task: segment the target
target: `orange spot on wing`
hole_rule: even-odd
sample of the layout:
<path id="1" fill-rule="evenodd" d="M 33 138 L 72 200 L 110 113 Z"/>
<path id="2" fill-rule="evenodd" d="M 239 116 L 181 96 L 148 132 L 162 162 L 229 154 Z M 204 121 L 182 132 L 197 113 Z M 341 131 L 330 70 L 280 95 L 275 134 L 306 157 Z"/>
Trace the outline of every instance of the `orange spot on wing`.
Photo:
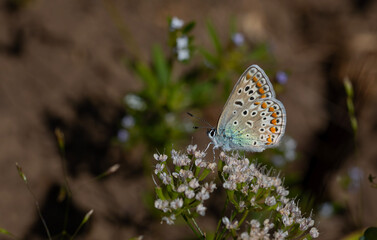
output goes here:
<path id="1" fill-rule="evenodd" d="M 255 102 L 254 105 L 259 105 L 261 103 L 259 102 Z"/>
<path id="2" fill-rule="evenodd" d="M 275 127 L 271 127 L 270 130 L 272 133 L 276 133 L 276 128 Z"/>
<path id="3" fill-rule="evenodd" d="M 274 108 L 273 107 L 269 107 L 269 112 L 273 112 L 274 110 Z"/>
<path id="4" fill-rule="evenodd" d="M 261 108 L 265 108 L 263 109 L 267 108 L 267 105 L 264 101 L 261 106 L 263 107 Z"/>
<path id="5" fill-rule="evenodd" d="M 267 139 L 268 142 L 271 143 L 272 143 L 272 140 L 271 135 L 267 135 L 269 136 Z"/>
<path id="6" fill-rule="evenodd" d="M 273 114 L 271 114 L 272 117 L 277 118 L 277 115 L 275 111 Z"/>
<path id="7" fill-rule="evenodd" d="M 261 98 L 266 98 L 266 95 L 262 95 Z"/>
<path id="8" fill-rule="evenodd" d="M 254 82 L 258 81 L 258 80 L 254 75 L 253 80 Z"/>
<path id="9" fill-rule="evenodd" d="M 272 119 L 274 120 L 271 120 L 271 123 L 275 125 L 277 124 L 277 120 L 276 119 Z"/>
<path id="10" fill-rule="evenodd" d="M 262 89 L 264 88 L 259 88 L 258 92 L 261 94 L 264 94 L 266 92 Z"/>
<path id="11" fill-rule="evenodd" d="M 262 84 L 258 81 L 256 84 L 258 88 L 262 87 Z"/>
<path id="12" fill-rule="evenodd" d="M 246 76 L 246 79 L 249 80 L 252 76 L 249 71 Z"/>

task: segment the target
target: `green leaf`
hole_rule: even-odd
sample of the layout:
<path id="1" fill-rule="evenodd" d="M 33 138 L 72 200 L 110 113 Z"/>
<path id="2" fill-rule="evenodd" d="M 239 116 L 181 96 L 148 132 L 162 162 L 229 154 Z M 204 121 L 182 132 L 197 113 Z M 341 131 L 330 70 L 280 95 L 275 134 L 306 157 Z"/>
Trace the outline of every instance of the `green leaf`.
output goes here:
<path id="1" fill-rule="evenodd" d="M 195 27 L 196 23 L 193 21 L 188 23 L 183 27 L 182 32 L 182 33 L 187 34 Z"/>
<path id="2" fill-rule="evenodd" d="M 135 69 L 136 73 L 141 79 L 145 84 L 145 88 L 147 92 L 148 95 L 155 95 L 157 94 L 158 86 L 158 80 L 154 73 L 153 73 L 151 68 L 142 62 L 139 62 L 135 64 Z"/>
<path id="3" fill-rule="evenodd" d="M 210 21 L 207 21 L 207 29 L 208 31 L 212 42 L 218 55 L 221 55 L 222 51 L 222 48 L 219 37 L 213 25 Z"/>
<path id="4" fill-rule="evenodd" d="M 200 54 L 203 55 L 203 56 L 208 63 L 213 66 L 218 66 L 219 64 L 219 59 L 215 56 L 210 53 L 206 50 L 202 48 L 198 48 Z"/>
<path id="5" fill-rule="evenodd" d="M 167 86 L 170 80 L 170 71 L 168 63 L 160 46 L 156 45 L 153 48 L 153 61 L 157 75 L 158 82 L 163 86 Z"/>
<path id="6" fill-rule="evenodd" d="M 377 228 L 375 227 L 369 227 L 369 228 L 365 230 L 364 235 L 361 239 L 368 240 L 375 240 L 377 237 Z"/>

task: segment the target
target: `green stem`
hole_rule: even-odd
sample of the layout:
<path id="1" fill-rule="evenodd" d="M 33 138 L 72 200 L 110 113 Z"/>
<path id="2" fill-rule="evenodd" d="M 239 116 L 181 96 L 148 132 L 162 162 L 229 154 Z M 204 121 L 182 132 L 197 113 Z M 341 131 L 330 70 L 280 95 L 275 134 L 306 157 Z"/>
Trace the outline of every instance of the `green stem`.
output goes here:
<path id="1" fill-rule="evenodd" d="M 238 227 L 239 228 L 242 224 L 248 215 L 249 211 L 250 210 L 246 210 L 241 219 L 239 222 Z"/>
<path id="2" fill-rule="evenodd" d="M 192 225 L 189 220 L 185 214 L 182 214 L 182 216 L 188 225 L 194 233 L 198 238 L 201 238 L 201 236 L 195 229 Z"/>
<path id="3" fill-rule="evenodd" d="M 190 218 L 191 220 L 194 224 L 196 228 L 199 232 L 201 236 L 202 239 L 205 239 L 205 236 L 200 228 L 193 217 Z M 191 213 L 189 209 L 187 210 L 190 215 L 191 215 Z"/>

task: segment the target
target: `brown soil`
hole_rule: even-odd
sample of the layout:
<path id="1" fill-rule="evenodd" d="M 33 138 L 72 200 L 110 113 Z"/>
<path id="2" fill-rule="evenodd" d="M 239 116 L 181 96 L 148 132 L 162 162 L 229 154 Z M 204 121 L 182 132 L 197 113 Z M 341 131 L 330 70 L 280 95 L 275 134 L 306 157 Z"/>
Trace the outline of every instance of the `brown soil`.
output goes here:
<path id="1" fill-rule="evenodd" d="M 235 17 L 242 32 L 250 41 L 266 41 L 271 45 L 280 69 L 287 69 L 291 74 L 285 92 L 279 96 L 286 106 L 288 117 L 287 133 L 298 141 L 298 150 L 302 155 L 294 170 L 305 176 L 301 185 L 308 193 L 318 196 L 316 201 L 335 201 L 348 206 L 342 214 L 329 218 L 318 217 L 321 239 L 338 239 L 356 230 L 377 224 L 377 190 L 370 187 L 367 178 L 368 174 L 377 175 L 377 80 L 377 2 L 369 0 L 257 1 L 125 1 L 112 0 L 94 1 L 84 0 L 78 1 L 58 0 L 54 1 L 26 0 L 24 5 L 15 5 L 18 1 L 7 0 L 0 3 L 0 180 L 0 225 L 22 239 L 46 239 L 32 198 L 17 173 L 14 163 L 19 162 L 27 176 L 53 234 L 60 232 L 64 217 L 64 203 L 55 204 L 63 178 L 60 158 L 53 131 L 58 126 L 64 131 L 67 142 L 67 163 L 74 200 L 71 206 L 68 230 L 75 229 L 84 214 L 91 209 L 95 211 L 92 219 L 76 239 L 125 239 L 143 234 L 145 239 L 188 239 L 192 234 L 184 224 L 170 226 L 160 225 L 158 217 L 152 215 L 147 203 L 146 189 L 152 186 L 150 176 L 144 176 L 141 160 L 111 144 L 123 113 L 121 101 L 125 93 L 141 88 L 139 83 L 122 63 L 122 58 L 131 53 L 133 44 L 140 46 L 142 58 L 147 59 L 152 45 L 156 43 L 165 44 L 167 39 L 167 17 L 177 16 L 187 21 L 194 20 L 197 24 L 194 32 L 199 43 L 210 45 L 204 23 L 211 18 L 222 38 L 226 39 L 230 18 Z M 355 150 L 347 111 L 343 83 L 347 75 L 353 83 L 355 90 L 355 103 L 358 123 L 357 146 Z M 360 190 L 351 193 L 340 191 L 337 178 L 353 166 L 361 167 L 364 173 Z M 101 181 L 89 180 L 117 162 L 123 164 L 119 172 Z M 216 224 L 210 214 L 203 220 L 209 228 Z M 128 29 L 117 28 L 119 22 Z"/>

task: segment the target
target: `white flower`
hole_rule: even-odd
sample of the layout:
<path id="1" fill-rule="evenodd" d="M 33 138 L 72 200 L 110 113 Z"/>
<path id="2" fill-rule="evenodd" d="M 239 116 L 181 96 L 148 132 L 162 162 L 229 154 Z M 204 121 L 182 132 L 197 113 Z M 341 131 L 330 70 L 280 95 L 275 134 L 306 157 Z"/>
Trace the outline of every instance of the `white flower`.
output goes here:
<path id="1" fill-rule="evenodd" d="M 195 155 L 194 154 L 197 148 L 197 147 L 196 143 L 195 145 L 188 145 L 187 148 L 187 153 L 191 155 Z"/>
<path id="2" fill-rule="evenodd" d="M 254 228 L 259 228 L 260 226 L 260 222 L 254 219 L 253 218 L 250 222 L 251 227 Z"/>
<path id="3" fill-rule="evenodd" d="M 277 187 L 276 191 L 278 195 L 286 197 L 284 196 L 287 196 L 289 193 L 289 191 L 284 188 L 285 187 L 280 186 L 278 187 Z"/>
<path id="4" fill-rule="evenodd" d="M 159 172 L 162 172 L 165 166 L 164 164 L 156 164 L 155 168 L 155 172 L 156 176 Z"/>
<path id="5" fill-rule="evenodd" d="M 160 172 L 162 173 L 159 175 L 160 178 L 163 182 L 163 184 L 167 185 L 171 183 L 172 179 L 171 177 L 164 172 Z"/>
<path id="6" fill-rule="evenodd" d="M 240 33 L 236 33 L 232 35 L 232 40 L 236 46 L 241 46 L 244 42 L 244 36 Z"/>
<path id="7" fill-rule="evenodd" d="M 213 172 L 215 171 L 217 164 L 214 162 L 212 162 L 208 164 L 207 167 L 209 169 Z"/>
<path id="8" fill-rule="evenodd" d="M 177 30 L 183 27 L 184 23 L 184 21 L 176 17 L 173 17 L 171 21 L 170 27 L 172 31 Z"/>
<path id="9" fill-rule="evenodd" d="M 194 191 L 190 189 L 187 189 L 185 192 L 185 194 L 188 199 L 192 199 L 195 195 Z"/>
<path id="10" fill-rule="evenodd" d="M 162 210 L 164 212 L 170 211 L 169 210 L 168 205 L 169 207 L 169 202 L 166 200 L 157 199 L 154 204 L 155 208 Z"/>
<path id="11" fill-rule="evenodd" d="M 187 36 L 183 36 L 181 37 L 180 37 L 176 39 L 177 47 L 178 50 L 185 49 L 188 47 L 188 38 Z"/>
<path id="12" fill-rule="evenodd" d="M 201 203 L 196 207 L 196 209 L 197 213 L 202 216 L 206 215 L 205 214 L 205 212 L 207 208 Z"/>
<path id="13" fill-rule="evenodd" d="M 201 159 L 200 158 L 195 160 L 195 165 L 198 167 L 203 168 L 207 167 L 207 163 Z"/>
<path id="14" fill-rule="evenodd" d="M 199 188 L 199 183 L 197 179 L 195 178 L 193 179 L 189 182 L 189 186 L 193 189 L 197 188 L 198 186 Z"/>
<path id="15" fill-rule="evenodd" d="M 216 184 L 212 182 L 208 183 L 209 182 L 205 182 L 203 187 L 210 193 L 212 193 L 216 188 Z"/>
<path id="16" fill-rule="evenodd" d="M 119 141 L 124 143 L 125 142 L 129 139 L 129 135 L 130 135 L 128 131 L 125 129 L 120 129 L 117 134 L 117 135 Z"/>
<path id="17" fill-rule="evenodd" d="M 146 105 L 143 99 L 140 97 L 134 94 L 129 94 L 124 97 L 124 102 L 132 109 L 141 111 L 146 109 Z"/>
<path id="18" fill-rule="evenodd" d="M 173 150 L 172 153 L 173 164 L 177 166 L 185 166 L 189 165 L 191 161 L 189 157 L 188 156 L 184 154 L 180 154 Z"/>
<path id="19" fill-rule="evenodd" d="M 289 226 L 293 224 L 294 221 L 292 220 L 294 219 L 287 216 L 283 215 L 282 218 L 283 223 L 285 226 Z"/>
<path id="20" fill-rule="evenodd" d="M 159 161 L 163 162 L 167 160 L 168 156 L 164 154 L 155 154 L 153 155 L 156 160 Z"/>
<path id="21" fill-rule="evenodd" d="M 176 218 L 174 214 L 173 214 L 168 217 L 166 217 L 166 216 L 162 218 L 161 225 L 164 221 L 169 225 L 175 224 L 174 223 L 174 221 Z"/>
<path id="22" fill-rule="evenodd" d="M 317 238 L 319 235 L 319 230 L 318 232 L 317 228 L 314 227 L 310 229 L 310 232 L 309 232 L 312 238 Z"/>
<path id="23" fill-rule="evenodd" d="M 206 188 L 202 187 L 201 191 L 197 193 L 196 198 L 199 201 L 203 201 L 209 199 L 210 196 L 209 193 Z"/>
<path id="24" fill-rule="evenodd" d="M 283 230 L 279 229 L 278 231 L 273 234 L 275 240 L 283 240 L 288 236 L 288 232 L 287 231 L 283 232 Z"/>
<path id="25" fill-rule="evenodd" d="M 274 196 L 269 196 L 271 197 L 267 197 L 265 200 L 265 204 L 268 206 L 274 206 L 276 204 L 276 200 Z"/>
<path id="26" fill-rule="evenodd" d="M 181 61 L 188 60 L 190 57 L 190 53 L 188 49 L 178 49 L 178 53 L 177 51 L 178 56 L 178 60 Z"/>
<path id="27" fill-rule="evenodd" d="M 133 127 L 135 123 L 135 121 L 133 117 L 128 115 L 128 116 L 123 117 L 121 121 L 121 123 L 122 127 L 127 128 Z"/>
<path id="28" fill-rule="evenodd" d="M 183 200 L 180 198 L 178 198 L 170 202 L 170 206 L 171 208 L 176 210 L 177 209 L 182 207 L 183 205 Z"/>
<path id="29" fill-rule="evenodd" d="M 194 177 L 193 172 L 190 170 L 188 170 L 180 169 L 179 175 L 183 178 L 186 179 L 190 179 Z"/>
<path id="30" fill-rule="evenodd" d="M 188 186 L 184 184 L 182 184 L 178 187 L 177 192 L 181 193 L 186 191 L 188 188 Z"/>
<path id="31" fill-rule="evenodd" d="M 234 221 L 232 224 L 230 221 L 227 217 L 223 217 L 222 220 L 223 224 L 225 225 L 227 229 L 231 230 L 232 229 L 237 229 L 238 223 L 238 221 Z"/>

